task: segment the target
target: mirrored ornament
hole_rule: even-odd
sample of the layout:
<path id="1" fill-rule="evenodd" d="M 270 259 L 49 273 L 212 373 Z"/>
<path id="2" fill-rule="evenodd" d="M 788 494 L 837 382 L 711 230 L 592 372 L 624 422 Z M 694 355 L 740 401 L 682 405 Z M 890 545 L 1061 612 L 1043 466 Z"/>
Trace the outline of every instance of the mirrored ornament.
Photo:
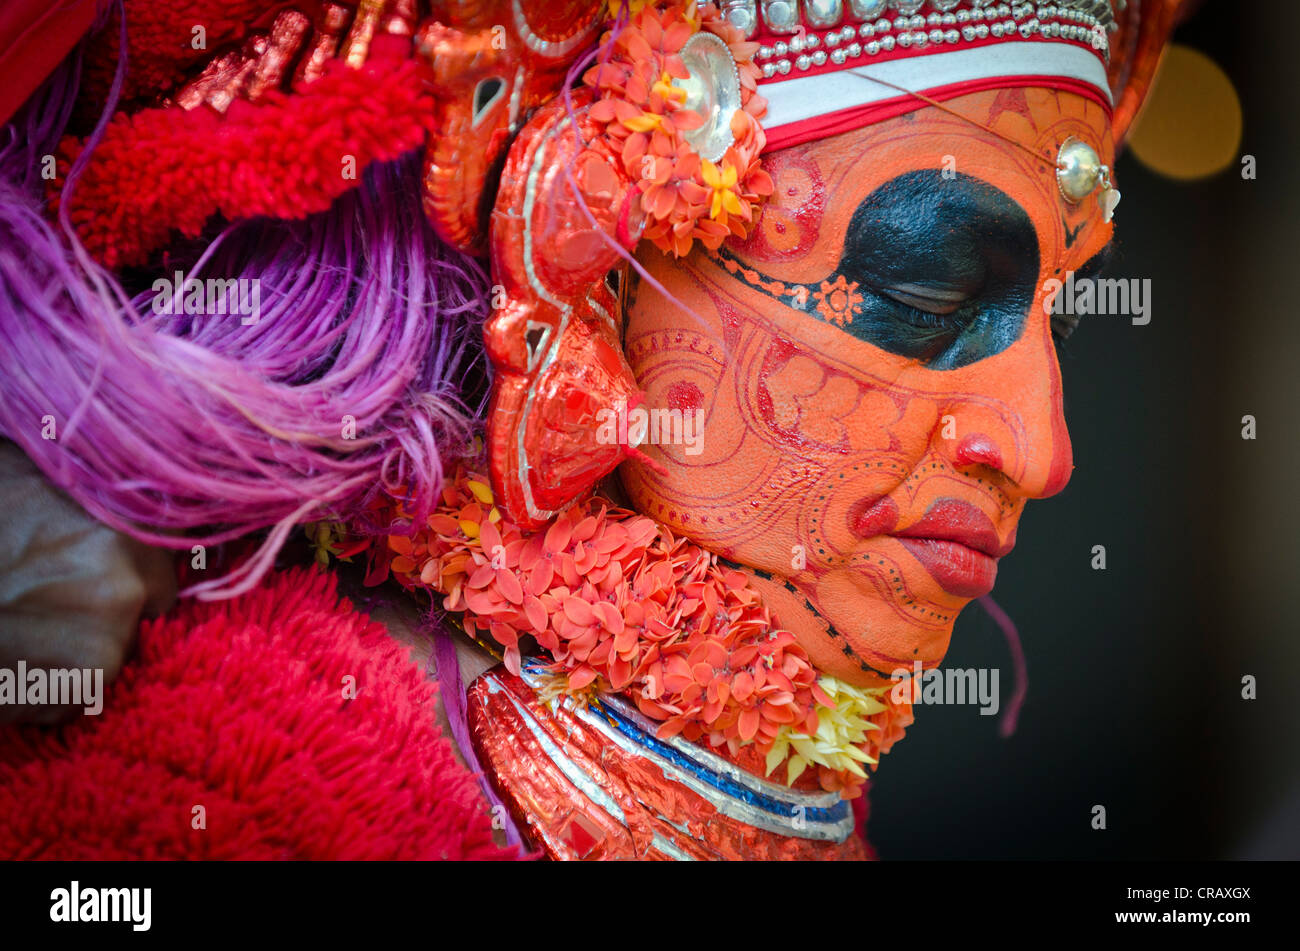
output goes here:
<path id="1" fill-rule="evenodd" d="M 762 14 L 763 20 L 769 30 L 774 33 L 787 34 L 798 32 L 801 26 L 798 0 L 762 0 Z"/>
<path id="2" fill-rule="evenodd" d="M 732 118 L 742 105 L 738 70 L 730 50 L 724 41 L 712 33 L 698 32 L 682 47 L 681 58 L 690 75 L 685 79 L 673 79 L 673 85 L 686 91 L 683 107 L 699 114 L 704 120 L 700 127 L 682 133 L 685 140 L 704 160 L 718 161 L 735 140 L 731 128 Z"/>
<path id="3" fill-rule="evenodd" d="M 1103 165 L 1096 151 L 1086 143 L 1074 137 L 1065 139 L 1058 154 L 1056 176 L 1061 193 L 1071 204 L 1080 202 L 1095 190 L 1101 181 Z"/>
<path id="4" fill-rule="evenodd" d="M 721 8 L 724 15 L 732 25 L 741 30 L 746 38 L 752 38 L 758 30 L 759 22 L 757 0 L 723 0 Z"/>

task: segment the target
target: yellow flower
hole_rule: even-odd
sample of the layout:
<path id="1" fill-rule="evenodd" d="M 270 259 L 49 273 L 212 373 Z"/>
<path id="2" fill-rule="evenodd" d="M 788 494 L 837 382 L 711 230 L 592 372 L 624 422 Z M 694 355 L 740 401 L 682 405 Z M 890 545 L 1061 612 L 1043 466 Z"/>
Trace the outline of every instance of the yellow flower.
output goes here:
<path id="1" fill-rule="evenodd" d="M 350 558 L 343 556 L 338 544 L 346 539 L 348 529 L 340 522 L 318 521 L 305 523 L 304 532 L 313 545 L 316 561 L 323 566 L 328 567 L 332 555 L 337 560 L 350 561 Z"/>
<path id="2" fill-rule="evenodd" d="M 535 679 L 531 683 L 540 699 L 554 711 L 563 703 L 571 709 L 578 708 L 585 709 L 591 705 L 600 710 L 598 681 L 593 681 L 582 687 L 574 688 L 570 683 L 571 671 L 565 670 L 557 665 L 533 671 L 531 677 Z"/>
<path id="3" fill-rule="evenodd" d="M 467 480 L 466 485 L 472 496 L 479 502 L 487 506 L 491 506 L 487 518 L 493 525 L 500 522 L 503 514 L 494 506 L 494 495 L 491 488 L 487 483 L 473 480 Z M 478 536 L 480 532 L 479 526 L 471 522 L 462 522 L 462 529 L 467 524 L 474 526 L 473 530 L 465 529 L 467 536 L 473 538 Z"/>
<path id="4" fill-rule="evenodd" d="M 729 164 L 720 170 L 712 161 L 704 160 L 700 166 L 705 185 L 713 191 L 710 217 L 716 221 L 725 214 L 742 214 L 741 202 L 733 189 L 739 180 L 736 168 Z"/>
<path id="5" fill-rule="evenodd" d="M 673 84 L 673 77 L 665 70 L 658 81 L 652 87 L 652 92 L 658 93 L 666 100 L 681 103 L 685 101 L 687 94 L 686 90 Z"/>
<path id="6" fill-rule="evenodd" d="M 836 771 L 847 771 L 861 778 L 867 776 L 860 763 L 876 763 L 875 759 L 858 748 L 866 739 L 867 731 L 880 729 L 867 718 L 886 709 L 885 704 L 878 699 L 890 687 L 870 688 L 857 688 L 829 676 L 822 676 L 818 683 L 835 704 L 831 707 L 817 706 L 818 728 L 815 736 L 796 731 L 787 726 L 782 727 L 766 757 L 766 773 L 770 774 L 782 761 L 787 761 L 787 783 L 792 784 L 809 765 L 821 765 Z"/>
<path id="7" fill-rule="evenodd" d="M 621 120 L 622 125 L 634 132 L 649 132 L 659 128 L 664 117 L 660 115 L 649 113 L 642 113 L 641 115 Z"/>

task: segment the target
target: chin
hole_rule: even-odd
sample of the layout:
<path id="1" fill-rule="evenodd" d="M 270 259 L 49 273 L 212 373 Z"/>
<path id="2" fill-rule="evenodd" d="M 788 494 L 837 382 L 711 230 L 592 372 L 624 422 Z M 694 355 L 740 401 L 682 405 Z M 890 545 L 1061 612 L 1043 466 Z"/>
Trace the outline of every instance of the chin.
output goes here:
<path id="1" fill-rule="evenodd" d="M 842 568 L 790 578 L 755 578 L 755 585 L 762 591 L 782 627 L 792 631 L 819 671 L 856 686 L 871 687 L 890 682 L 892 672 L 902 669 L 910 673 L 918 660 L 927 669 L 938 665 L 947 651 L 956 617 L 968 600 L 945 596 L 945 606 L 920 604 L 883 583 L 878 571 Z"/>
<path id="2" fill-rule="evenodd" d="M 855 571 L 850 579 L 860 595 L 854 599 L 838 597 L 838 586 L 818 585 L 829 594 L 821 599 L 833 625 L 842 629 L 847 642 L 870 660 L 872 666 L 887 673 L 899 666 L 910 667 L 917 658 L 927 666 L 938 665 L 946 651 L 957 615 L 970 600 L 947 596 L 929 579 L 907 579 L 891 574 L 886 582 L 878 575 Z"/>

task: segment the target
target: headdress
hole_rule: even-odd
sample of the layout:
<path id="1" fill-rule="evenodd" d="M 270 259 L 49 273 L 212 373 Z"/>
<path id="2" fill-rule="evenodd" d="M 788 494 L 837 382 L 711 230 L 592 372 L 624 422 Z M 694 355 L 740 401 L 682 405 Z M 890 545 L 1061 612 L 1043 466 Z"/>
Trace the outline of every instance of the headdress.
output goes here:
<path id="1" fill-rule="evenodd" d="M 1003 4 L 979 0 L 724 0 L 718 5 L 679 0 L 463 0 L 422 5 L 413 0 L 194 0 L 188 9 L 121 0 L 119 30 L 84 49 L 84 99 L 103 93 L 110 107 L 86 137 L 58 138 L 73 112 L 75 57 L 23 108 L 16 137 L 1 145 L 0 290 L 16 307 L 0 316 L 0 427 L 98 517 L 156 543 L 189 548 L 194 530 L 213 542 L 276 526 L 232 586 L 210 581 L 190 590 L 214 596 L 252 586 L 291 526 L 310 519 L 375 520 L 376 573 L 443 596 L 442 606 L 502 646 L 510 674 L 480 679 L 477 697 L 535 720 L 551 696 L 591 697 L 597 713 L 561 724 L 566 736 L 637 747 L 619 769 L 672 764 L 709 809 L 772 833 L 769 855 L 796 855 L 789 839 L 839 841 L 851 823 L 848 807 L 817 794 L 729 778 L 740 767 L 850 795 L 910 720 L 907 703 L 819 675 L 804 649 L 777 622 L 745 574 L 646 517 L 612 509 L 590 489 L 636 448 L 600 440 L 599 411 L 640 397 L 620 344 L 622 269 L 640 243 L 679 256 L 747 234 L 773 184 L 762 166 L 765 152 L 833 135 L 979 90 L 1021 85 L 1068 89 L 1112 110 L 1117 138 L 1127 129 L 1172 23 L 1177 0 Z M 189 297 L 180 273 L 163 299 L 140 290 L 173 255 L 198 269 L 265 280 L 274 319 L 210 323 L 155 306 Z M 463 451 L 473 415 L 471 332 L 491 300 L 484 340 L 495 370 L 486 446 L 488 481 L 463 466 L 444 481 L 441 450 Z M 1041 160 L 1057 167 L 1063 201 L 1078 203 L 1113 192 L 1095 146 L 1069 138 Z M 63 235 L 42 218 L 31 188 L 57 141 L 57 176 L 46 186 Z M 601 707 L 596 688 L 637 689 L 634 703 Z M 520 653 L 527 633 L 555 663 L 536 669 Z M 198 19 L 211 25 L 210 46 L 180 45 Z M 705 739 L 734 759 L 705 758 L 694 745 Z M 656 834 L 662 854 L 694 853 Z M 786 819 L 792 809 L 809 811 L 807 830 Z M 523 727 L 503 731 L 508 760 Z M 328 549 L 332 530 L 317 525 L 314 540 Z M 46 412 L 52 436 L 32 435 Z"/>

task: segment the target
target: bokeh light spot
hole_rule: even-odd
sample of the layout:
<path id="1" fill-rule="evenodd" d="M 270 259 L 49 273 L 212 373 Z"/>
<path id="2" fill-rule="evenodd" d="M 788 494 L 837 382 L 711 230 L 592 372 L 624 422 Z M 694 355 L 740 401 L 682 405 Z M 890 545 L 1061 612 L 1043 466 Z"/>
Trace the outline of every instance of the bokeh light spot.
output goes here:
<path id="1" fill-rule="evenodd" d="M 1167 50 L 1144 106 L 1128 141 L 1128 147 L 1143 164 L 1162 175 L 1179 180 L 1196 180 L 1216 174 L 1238 160 L 1243 127 L 1241 103 L 1232 81 L 1216 63 L 1204 54 L 1185 46 L 1173 44 Z"/>

